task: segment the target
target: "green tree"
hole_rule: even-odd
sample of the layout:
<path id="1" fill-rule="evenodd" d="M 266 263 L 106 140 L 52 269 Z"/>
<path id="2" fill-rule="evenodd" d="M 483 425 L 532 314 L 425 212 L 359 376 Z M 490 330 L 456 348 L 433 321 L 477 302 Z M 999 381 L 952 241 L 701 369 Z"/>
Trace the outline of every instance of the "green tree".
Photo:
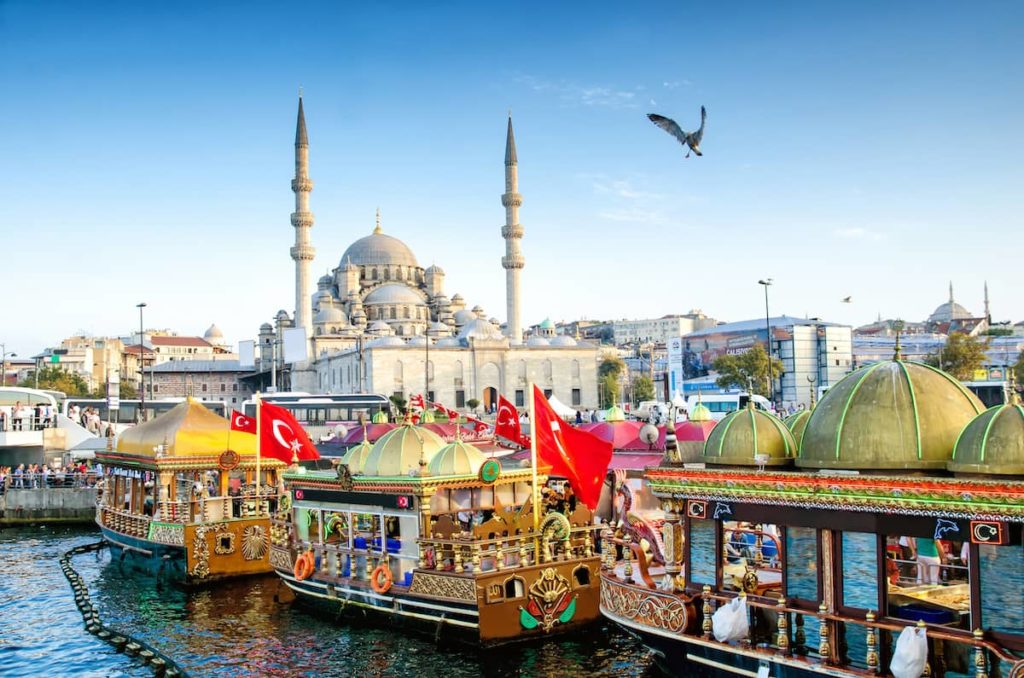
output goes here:
<path id="1" fill-rule="evenodd" d="M 52 365 L 38 370 L 38 381 L 34 375 L 21 382 L 19 386 L 59 391 L 69 396 L 84 397 L 89 395 L 88 385 L 81 375 L 67 371 L 56 365 Z"/>
<path id="2" fill-rule="evenodd" d="M 389 399 L 399 413 L 399 414 L 404 415 L 407 413 L 407 402 L 405 398 L 401 396 L 397 395 L 393 395 L 389 397 Z"/>
<path id="3" fill-rule="evenodd" d="M 480 404 L 480 400 L 475 398 L 471 398 L 466 401 L 466 404 L 470 409 L 474 414 L 477 408 Z"/>
<path id="4" fill-rule="evenodd" d="M 649 376 L 645 375 L 641 375 L 633 381 L 633 396 L 635 404 L 639 404 L 640 402 L 654 400 L 655 398 L 655 388 L 653 383 Z"/>
<path id="5" fill-rule="evenodd" d="M 599 366 L 598 371 L 599 377 L 604 377 L 612 374 L 617 380 L 622 374 L 626 368 L 624 360 L 616 356 L 603 358 Z"/>
<path id="6" fill-rule="evenodd" d="M 1013 370 L 1017 389 L 1024 383 L 1024 350 L 1019 354 L 1015 363 L 1012 368 Z"/>
<path id="7" fill-rule="evenodd" d="M 769 384 L 769 357 L 761 344 L 755 344 L 751 349 L 739 354 L 722 355 L 713 361 L 712 368 L 719 375 L 715 383 L 722 388 L 736 387 L 746 390 L 752 383 L 753 392 L 766 397 L 770 391 Z M 771 373 L 776 379 L 785 371 L 782 362 L 777 358 L 771 357 Z"/>
<path id="8" fill-rule="evenodd" d="M 973 380 L 975 370 L 981 369 L 986 358 L 986 354 L 989 344 L 989 340 L 983 340 L 961 333 L 955 333 L 948 336 L 945 346 L 926 358 L 925 363 L 943 370 L 957 379 L 963 381 Z"/>
<path id="9" fill-rule="evenodd" d="M 620 387 L 618 376 L 614 374 L 607 374 L 600 377 L 598 382 L 599 390 L 600 404 L 601 408 L 606 409 L 618 403 Z"/>

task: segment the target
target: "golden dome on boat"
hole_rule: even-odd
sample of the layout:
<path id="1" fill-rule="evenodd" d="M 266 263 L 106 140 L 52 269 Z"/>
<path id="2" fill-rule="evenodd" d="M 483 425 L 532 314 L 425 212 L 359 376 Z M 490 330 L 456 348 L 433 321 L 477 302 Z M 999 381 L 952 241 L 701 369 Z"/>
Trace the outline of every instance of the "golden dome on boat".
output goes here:
<path id="1" fill-rule="evenodd" d="M 241 455 L 256 455 L 256 436 L 243 432 L 231 430 L 229 420 L 219 416 L 194 399 L 188 398 L 152 420 L 140 424 L 126 430 L 118 436 L 117 452 L 151 459 L 171 457 L 214 457 L 229 449 Z"/>
<path id="2" fill-rule="evenodd" d="M 1024 475 L 1024 409 L 1018 401 L 990 408 L 973 419 L 962 431 L 955 445 L 952 458 L 947 464 L 948 470 L 959 473 L 974 473 L 1008 475 Z"/>
<path id="3" fill-rule="evenodd" d="M 811 410 L 805 410 L 795 413 L 784 419 L 784 423 L 792 433 L 796 441 L 798 447 L 800 446 L 806 425 L 810 418 Z"/>
<path id="4" fill-rule="evenodd" d="M 709 408 L 699 401 L 693 408 L 687 417 L 688 421 L 697 422 L 711 421 L 713 419 Z"/>
<path id="5" fill-rule="evenodd" d="M 867 366 L 848 375 L 826 393 L 809 418 L 803 433 L 797 465 L 812 468 L 857 469 L 943 469 L 951 457 L 957 437 L 967 423 L 984 409 L 982 403 L 952 376 L 925 364 L 894 359 Z"/>
<path id="6" fill-rule="evenodd" d="M 626 418 L 624 410 L 616 405 L 613 405 L 605 411 L 605 417 L 604 421 L 609 422 L 618 422 L 625 421 Z"/>
<path id="7" fill-rule="evenodd" d="M 349 449 L 341 460 L 341 464 L 347 465 L 351 474 L 360 474 L 364 472 L 365 464 L 368 457 L 373 448 L 373 444 L 364 438 L 364 440 Z"/>
<path id="8" fill-rule="evenodd" d="M 730 413 L 713 428 L 705 444 L 702 459 L 709 464 L 756 466 L 778 466 L 790 464 L 796 453 L 797 446 L 792 434 L 782 421 L 770 414 L 756 409 L 751 404 L 746 408 Z"/>
<path id="9" fill-rule="evenodd" d="M 427 466 L 433 457 L 445 444 L 443 440 L 430 430 L 407 423 L 388 432 L 375 442 L 363 466 L 363 476 L 406 476 L 413 472 L 425 471 Z"/>
<path id="10" fill-rule="evenodd" d="M 434 476 L 476 475 L 486 459 L 481 451 L 475 447 L 460 440 L 457 440 L 445 446 L 435 454 L 428 465 L 428 474 Z"/>

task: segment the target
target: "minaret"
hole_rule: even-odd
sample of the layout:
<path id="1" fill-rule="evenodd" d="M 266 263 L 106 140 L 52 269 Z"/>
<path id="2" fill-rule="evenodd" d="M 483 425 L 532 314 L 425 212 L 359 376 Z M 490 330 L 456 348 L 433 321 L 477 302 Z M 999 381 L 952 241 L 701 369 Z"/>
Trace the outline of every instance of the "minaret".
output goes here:
<path id="1" fill-rule="evenodd" d="M 954 302 L 953 284 L 951 280 L 949 283 L 949 303 L 951 307 Z"/>
<path id="2" fill-rule="evenodd" d="M 291 223 L 295 230 L 295 244 L 290 250 L 291 258 L 295 261 L 296 269 L 295 292 L 296 296 L 294 318 L 296 327 L 305 328 L 307 340 L 312 338 L 311 283 L 310 268 L 316 252 L 310 243 L 309 232 L 314 223 L 314 216 L 309 210 L 309 195 L 314 185 L 308 175 L 308 140 L 303 108 L 302 97 L 300 93 L 295 142 L 295 177 L 290 184 L 295 195 L 295 211 L 291 215 Z"/>
<path id="3" fill-rule="evenodd" d="M 502 236 L 506 242 L 506 253 L 502 260 L 502 265 L 506 273 L 507 320 L 506 333 L 512 345 L 522 344 L 521 301 L 521 271 L 525 264 L 520 248 L 520 241 L 524 232 L 518 221 L 518 210 L 522 203 L 522 197 L 518 192 L 517 159 L 511 116 L 509 114 L 505 158 L 505 193 L 501 196 L 502 204 L 506 210 L 506 223 L 502 229 Z"/>
<path id="4" fill-rule="evenodd" d="M 987 281 L 984 281 L 984 317 L 987 323 L 991 324 L 991 318 L 989 302 L 989 294 L 988 290 Z"/>

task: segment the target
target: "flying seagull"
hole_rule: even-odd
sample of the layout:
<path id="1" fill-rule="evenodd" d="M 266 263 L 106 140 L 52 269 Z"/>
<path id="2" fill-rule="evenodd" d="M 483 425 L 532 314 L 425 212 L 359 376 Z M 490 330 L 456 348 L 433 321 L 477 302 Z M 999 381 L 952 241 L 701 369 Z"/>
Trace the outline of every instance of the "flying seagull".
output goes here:
<path id="1" fill-rule="evenodd" d="M 847 296 L 841 300 L 841 303 L 851 303 L 852 301 L 852 296 Z"/>
<path id="2" fill-rule="evenodd" d="M 706 117 L 706 111 L 704 106 L 701 106 L 701 124 L 699 129 L 692 133 L 688 133 L 682 130 L 678 124 L 673 120 L 657 114 L 648 114 L 648 118 L 656 125 L 673 136 L 683 145 L 689 148 L 685 157 L 689 158 L 691 151 L 697 155 L 702 157 L 702 153 L 699 147 L 703 136 Z"/>

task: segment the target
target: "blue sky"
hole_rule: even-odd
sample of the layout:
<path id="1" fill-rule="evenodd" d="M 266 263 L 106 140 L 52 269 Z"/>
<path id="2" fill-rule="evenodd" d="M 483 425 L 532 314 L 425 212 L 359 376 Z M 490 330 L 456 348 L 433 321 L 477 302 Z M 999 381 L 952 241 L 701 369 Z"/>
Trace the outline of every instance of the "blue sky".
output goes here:
<path id="1" fill-rule="evenodd" d="M 759 277 L 773 276 L 772 314 L 810 315 L 859 325 L 881 315 L 921 320 L 945 299 L 952 278 L 958 301 L 980 314 L 983 280 L 989 280 L 995 319 L 1024 319 L 1016 272 L 1022 243 L 1022 3 L 962 3 L 556 3 L 220 3 L 36 2 L 0 0 L 0 226 L 6 306 L 0 340 L 24 356 L 79 330 L 100 334 L 128 333 L 137 323 L 136 302 L 147 301 L 147 325 L 197 334 L 216 321 L 231 341 L 250 337 L 278 308 L 293 309 L 293 264 L 290 260 L 294 121 L 297 89 L 303 86 L 311 146 L 316 277 L 334 267 L 348 243 L 370 232 L 379 205 L 385 232 L 405 240 L 425 267 L 435 262 L 447 272 L 447 288 L 504 320 L 504 275 L 500 266 L 505 115 L 513 111 L 520 166 L 526 320 L 657 316 L 698 307 L 723 320 L 740 320 L 764 313 Z M 709 110 L 703 157 L 685 160 L 683 148 L 644 118 L 659 111 L 692 129 L 704 104 Z"/>

